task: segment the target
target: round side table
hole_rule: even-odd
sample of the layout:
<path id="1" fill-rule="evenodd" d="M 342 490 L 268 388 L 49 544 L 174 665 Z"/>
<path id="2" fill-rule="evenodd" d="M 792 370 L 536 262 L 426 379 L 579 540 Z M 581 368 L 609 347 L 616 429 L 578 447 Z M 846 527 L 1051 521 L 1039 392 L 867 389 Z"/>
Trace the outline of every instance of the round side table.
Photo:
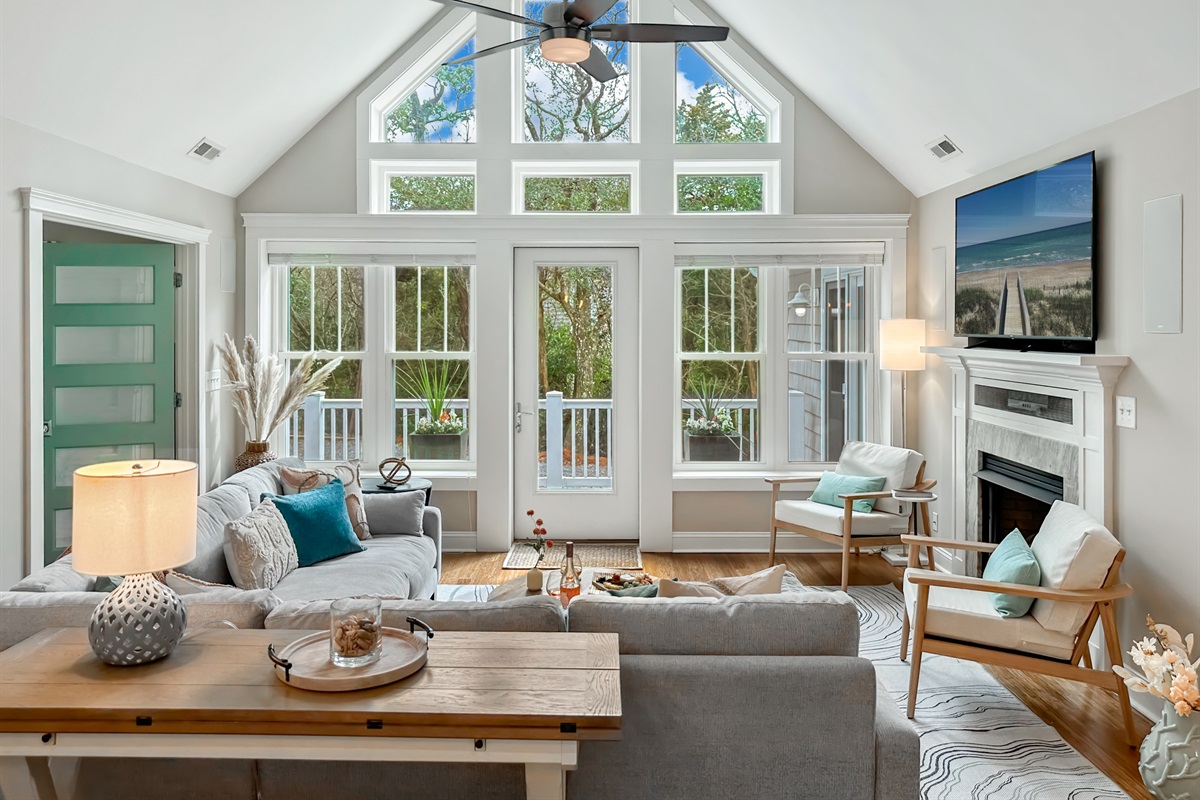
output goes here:
<path id="1" fill-rule="evenodd" d="M 382 488 L 383 482 L 378 479 L 363 481 L 363 494 L 395 494 L 413 491 L 425 491 L 425 504 L 430 505 L 432 482 L 428 479 L 413 476 L 405 483 L 393 488 Z"/>

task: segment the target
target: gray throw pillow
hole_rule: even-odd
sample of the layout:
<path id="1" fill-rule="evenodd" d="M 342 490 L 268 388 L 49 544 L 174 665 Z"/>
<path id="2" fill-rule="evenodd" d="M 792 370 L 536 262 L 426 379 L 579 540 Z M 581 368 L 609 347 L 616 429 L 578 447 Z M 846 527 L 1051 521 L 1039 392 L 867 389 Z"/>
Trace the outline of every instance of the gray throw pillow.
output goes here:
<path id="1" fill-rule="evenodd" d="M 82 592 L 93 591 L 96 583 L 96 577 L 81 574 L 74 570 L 72 565 L 73 555 L 68 553 L 59 559 L 27 576 L 12 587 L 10 591 L 39 592 Z"/>
<path id="2" fill-rule="evenodd" d="M 391 534 L 422 535 L 425 503 L 424 492 L 419 490 L 391 493 L 368 494 L 364 496 L 366 515 L 373 534 Z"/>
<path id="3" fill-rule="evenodd" d="M 227 524 L 224 548 L 227 565 L 236 586 L 241 589 L 270 589 L 298 566 L 297 548 L 284 518 L 271 499 L 266 499 L 248 515 Z"/>

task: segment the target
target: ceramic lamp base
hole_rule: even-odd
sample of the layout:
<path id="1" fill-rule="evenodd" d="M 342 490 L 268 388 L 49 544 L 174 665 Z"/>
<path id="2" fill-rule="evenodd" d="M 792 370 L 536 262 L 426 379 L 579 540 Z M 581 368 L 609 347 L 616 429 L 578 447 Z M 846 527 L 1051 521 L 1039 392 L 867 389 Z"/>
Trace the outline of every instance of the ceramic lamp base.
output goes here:
<path id="1" fill-rule="evenodd" d="M 186 625 L 186 608 L 176 592 L 149 573 L 128 575 L 94 610 L 88 629 L 89 641 L 97 657 L 109 664 L 121 666 L 146 664 L 163 658 L 171 653 L 183 635 Z"/>

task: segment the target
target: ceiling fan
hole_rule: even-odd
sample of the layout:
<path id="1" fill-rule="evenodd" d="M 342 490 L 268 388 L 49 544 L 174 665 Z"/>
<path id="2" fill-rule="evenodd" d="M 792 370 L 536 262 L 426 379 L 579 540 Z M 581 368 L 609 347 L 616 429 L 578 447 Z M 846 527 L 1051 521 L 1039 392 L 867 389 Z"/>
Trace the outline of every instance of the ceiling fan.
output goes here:
<path id="1" fill-rule="evenodd" d="M 618 74 L 603 50 L 594 44 L 593 40 L 623 42 L 679 42 L 724 41 L 728 36 L 729 28 L 720 26 L 646 23 L 611 24 L 595 25 L 619 0 L 572 0 L 550 4 L 545 8 L 541 22 L 523 16 L 462 0 L 436 0 L 444 4 L 462 8 L 541 29 L 539 33 L 511 42 L 487 48 L 464 57 L 445 62 L 446 67 L 474 60 L 480 57 L 521 47 L 539 42 L 542 56 L 548 61 L 566 64 L 576 64 L 597 81 L 604 82 L 617 78 Z"/>

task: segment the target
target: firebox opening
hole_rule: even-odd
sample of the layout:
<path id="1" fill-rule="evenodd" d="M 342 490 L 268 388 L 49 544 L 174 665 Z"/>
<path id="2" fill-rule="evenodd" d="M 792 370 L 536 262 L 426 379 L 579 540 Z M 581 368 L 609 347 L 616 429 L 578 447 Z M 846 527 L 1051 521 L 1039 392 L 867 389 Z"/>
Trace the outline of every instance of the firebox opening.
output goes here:
<path id="1" fill-rule="evenodd" d="M 1019 529 L 1028 543 L 1037 534 L 1054 501 L 1063 499 L 1064 478 L 1024 464 L 983 452 L 981 467 L 976 476 L 980 483 L 981 517 L 980 540 L 997 544 L 1015 528 Z M 979 571 L 983 570 L 988 556 L 984 555 L 980 558 Z"/>

